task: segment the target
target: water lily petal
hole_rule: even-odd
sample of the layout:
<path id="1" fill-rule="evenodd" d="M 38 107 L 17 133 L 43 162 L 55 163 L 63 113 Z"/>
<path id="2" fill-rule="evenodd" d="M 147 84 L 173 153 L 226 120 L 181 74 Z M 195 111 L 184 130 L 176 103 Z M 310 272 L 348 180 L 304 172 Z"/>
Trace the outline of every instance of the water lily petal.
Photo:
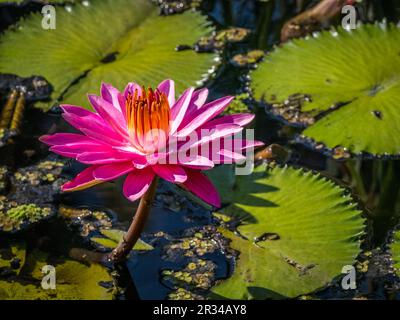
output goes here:
<path id="1" fill-rule="evenodd" d="M 87 164 L 98 164 L 96 165 L 104 164 L 108 164 L 122 162 L 127 162 L 132 160 L 130 156 L 128 155 L 124 155 L 120 153 L 113 151 L 106 151 L 100 152 L 88 152 L 80 154 L 75 159 L 82 163 Z"/>
<path id="2" fill-rule="evenodd" d="M 93 175 L 93 172 L 96 168 L 96 166 L 92 166 L 87 168 L 80 173 L 72 180 L 64 184 L 61 188 L 62 191 L 67 192 L 77 191 L 85 189 L 101 183 L 104 182 L 100 180 L 96 180 Z"/>
<path id="3" fill-rule="evenodd" d="M 204 201 L 218 208 L 221 206 L 221 201 L 218 192 L 214 186 L 208 178 L 204 174 L 197 170 L 187 169 L 186 172 L 188 179 L 181 185 Z"/>
<path id="4" fill-rule="evenodd" d="M 182 165 L 186 167 L 195 169 L 200 170 L 208 170 L 214 167 L 214 162 L 208 158 L 200 155 L 196 155 L 196 156 L 183 161 L 181 160 L 178 162 Z"/>
<path id="5" fill-rule="evenodd" d="M 112 105 L 108 102 L 101 98 L 95 95 L 88 95 L 88 98 L 93 107 L 104 120 L 119 134 L 123 137 L 127 137 L 128 135 L 126 125 L 126 121 L 122 113 L 118 110 Z"/>
<path id="6" fill-rule="evenodd" d="M 152 169 L 150 167 L 145 169 L 139 170 L 135 170 L 130 173 L 129 174 L 126 179 L 123 186 L 123 192 L 126 198 L 127 198 L 131 201 L 134 201 L 143 196 L 149 187 L 155 175 Z"/>
<path id="7" fill-rule="evenodd" d="M 95 153 L 100 152 L 104 152 L 105 148 L 104 145 L 98 144 L 77 143 L 77 144 L 62 145 L 58 145 L 52 146 L 49 150 L 57 154 L 67 157 L 76 158 L 81 154 L 94 152 Z"/>
<path id="8" fill-rule="evenodd" d="M 183 152 L 184 149 L 192 148 L 215 141 L 218 139 L 226 138 L 234 135 L 242 131 L 243 127 L 233 124 L 222 124 L 216 126 L 212 128 L 208 128 L 206 125 L 201 128 L 204 130 L 210 130 L 208 131 L 202 132 L 200 128 L 198 131 L 198 140 L 189 145 L 183 143 L 179 145 L 179 152 Z M 214 147 L 220 148 L 220 146 L 223 146 L 224 141 L 219 141 L 219 144 L 216 144 Z M 214 145 L 210 144 L 210 148 Z"/>
<path id="9" fill-rule="evenodd" d="M 182 128 L 186 125 L 192 120 L 193 120 L 193 116 L 197 110 L 199 110 L 205 103 L 207 99 L 209 92 L 210 91 L 206 88 L 202 88 L 204 89 L 200 89 L 193 92 L 192 98 L 184 118 L 180 124 L 180 128 Z"/>
<path id="10" fill-rule="evenodd" d="M 185 116 L 188 107 L 191 100 L 194 89 L 195 88 L 190 88 L 185 91 L 174 105 L 171 110 L 171 120 L 172 124 L 170 129 L 170 133 L 173 134 L 175 133 Z"/>
<path id="11" fill-rule="evenodd" d="M 216 126 L 222 124 L 233 124 L 241 126 L 245 126 L 253 120 L 255 116 L 256 115 L 248 113 L 244 113 L 242 114 L 238 114 L 226 115 L 212 120 L 208 122 L 207 121 L 207 126 L 210 127 Z"/>
<path id="12" fill-rule="evenodd" d="M 123 96 L 124 94 L 125 99 L 127 99 L 129 95 L 134 95 L 136 90 L 138 91 L 138 95 L 141 96 L 142 94 L 142 90 L 141 86 L 133 82 L 129 82 L 131 83 L 128 83 L 124 90 Z"/>
<path id="13" fill-rule="evenodd" d="M 74 114 L 70 113 L 64 113 L 62 116 L 66 121 L 74 127 L 79 130 L 86 135 L 100 142 L 103 142 L 112 145 L 118 145 L 125 144 L 125 140 L 121 136 L 117 134 L 107 125 L 107 126 L 103 123 L 98 121 L 97 117 L 80 117 Z"/>
<path id="14" fill-rule="evenodd" d="M 102 83 L 101 88 L 101 97 L 112 105 L 119 111 L 122 113 L 124 113 L 126 109 L 125 108 L 125 100 L 124 96 L 120 93 L 120 91 L 111 85 L 106 83 Z"/>
<path id="15" fill-rule="evenodd" d="M 206 122 L 220 114 L 230 103 L 234 97 L 228 96 L 216 100 L 205 105 L 201 108 L 195 112 L 191 121 L 176 133 L 178 137 L 183 137 L 189 135 L 193 131 L 205 124 Z"/>
<path id="16" fill-rule="evenodd" d="M 157 89 L 163 93 L 167 96 L 170 108 L 175 104 L 175 84 L 173 80 L 170 80 L 168 79 L 163 81 L 158 85 Z"/>
<path id="17" fill-rule="evenodd" d="M 96 167 L 93 172 L 93 177 L 94 175 L 95 179 L 107 181 L 115 179 L 122 175 L 126 174 L 134 170 L 134 168 L 131 162 L 125 162 L 121 163 L 107 165 L 104 165 Z"/>
<path id="18" fill-rule="evenodd" d="M 80 117 L 91 116 L 95 115 L 99 116 L 97 114 L 84 108 L 78 106 L 72 105 L 62 104 L 60 106 L 64 113 L 70 113 Z"/>
<path id="19" fill-rule="evenodd" d="M 265 145 L 263 142 L 255 140 L 251 140 L 239 139 L 239 141 L 236 141 L 236 139 L 233 139 L 234 143 L 235 144 L 240 145 L 242 150 L 245 150 L 249 148 L 256 148 Z"/>
<path id="20" fill-rule="evenodd" d="M 223 149 L 218 152 L 219 156 L 220 155 L 225 159 L 229 158 L 233 160 L 234 162 L 241 161 L 245 160 L 247 158 L 243 154 L 231 151 L 232 150 Z"/>
<path id="21" fill-rule="evenodd" d="M 155 173 L 156 174 L 165 180 L 166 180 L 173 183 L 182 183 L 186 181 L 187 177 L 185 170 L 181 167 L 177 165 L 169 165 L 165 164 L 167 165 L 155 165 L 151 167 Z"/>
<path id="22" fill-rule="evenodd" d="M 55 133 L 57 134 L 49 135 L 45 135 L 40 137 L 39 140 L 44 143 L 48 145 L 61 145 L 82 143 L 93 144 L 99 144 L 99 142 L 84 135 L 71 133 Z"/>

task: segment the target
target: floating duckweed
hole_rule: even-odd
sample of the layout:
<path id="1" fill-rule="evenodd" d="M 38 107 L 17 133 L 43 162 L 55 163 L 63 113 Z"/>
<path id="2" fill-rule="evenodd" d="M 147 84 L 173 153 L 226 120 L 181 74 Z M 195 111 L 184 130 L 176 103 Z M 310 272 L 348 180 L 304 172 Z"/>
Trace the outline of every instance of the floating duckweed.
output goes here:
<path id="1" fill-rule="evenodd" d="M 248 107 L 245 103 L 244 101 L 247 99 L 251 98 L 250 97 L 248 93 L 243 93 L 245 94 L 237 95 L 235 98 L 226 109 L 225 108 L 224 114 L 233 114 L 249 112 L 249 108 Z"/>
<path id="2" fill-rule="evenodd" d="M 310 125 L 316 122 L 315 121 L 314 115 L 312 112 L 308 112 L 302 111 L 303 106 L 312 99 L 310 95 L 297 93 L 291 95 L 282 103 L 273 102 L 277 99 L 274 96 L 270 97 L 271 104 L 268 108 L 271 113 L 276 116 L 283 119 L 292 124 L 304 126 Z"/>
<path id="3" fill-rule="evenodd" d="M 174 14 L 181 13 L 189 9 L 191 9 L 198 8 L 200 5 L 202 0 L 178 0 L 180 1 L 174 0 L 152 0 L 155 2 L 160 6 L 160 13 L 163 15 L 170 15 Z"/>
<path id="4" fill-rule="evenodd" d="M 51 216 L 52 211 L 50 207 L 40 207 L 35 204 L 27 204 L 19 205 L 15 202 L 9 202 L 7 203 L 5 198 L 0 200 L 0 230 L 7 232 L 17 231 L 24 227 L 29 225 L 29 224 L 37 222 L 44 218 Z"/>
<path id="5" fill-rule="evenodd" d="M 37 166 L 38 169 L 52 170 L 57 168 L 61 168 L 65 165 L 64 164 L 63 162 L 51 161 L 44 161 L 40 163 Z"/>
<path id="6" fill-rule="evenodd" d="M 60 162 L 52 161 L 45 161 L 40 163 L 36 166 L 30 167 L 26 169 L 22 169 L 18 171 L 14 174 L 15 179 L 20 182 L 26 182 L 34 186 L 39 185 L 43 183 L 53 183 L 57 179 L 58 179 L 61 173 L 64 163 Z"/>
<path id="7" fill-rule="evenodd" d="M 201 238 L 199 239 L 203 238 L 203 234 L 201 232 L 197 232 L 197 234 L 196 232 L 194 236 L 197 238 Z"/>
<path id="8" fill-rule="evenodd" d="M 367 259 L 366 261 L 360 262 L 357 263 L 356 266 L 357 271 L 362 273 L 366 273 L 368 270 L 369 266 L 369 262 Z"/>
<path id="9" fill-rule="evenodd" d="M 63 181 L 60 177 L 64 163 L 62 162 L 45 160 L 35 165 L 18 169 L 15 173 L 10 175 L 9 183 L 12 187 L 8 188 L 7 169 L 0 166 L 0 192 L 5 193 L 10 190 L 4 197 L 0 197 L 0 230 L 6 232 L 13 232 L 18 231 L 44 218 L 48 217 L 55 212 L 54 207 L 51 203 L 54 201 L 54 196 L 59 193 L 60 187 Z"/>
<path id="10" fill-rule="evenodd" d="M 167 260 L 174 260 L 179 257 L 199 258 L 207 254 L 212 253 L 220 249 L 221 241 L 219 233 L 216 233 L 216 228 L 213 226 L 206 226 L 201 229 L 197 231 L 191 230 L 187 233 L 189 236 L 181 238 L 175 242 L 167 244 L 164 248 L 163 258 Z"/>
<path id="11" fill-rule="evenodd" d="M 231 221 L 232 221 L 232 217 L 230 217 L 224 214 L 216 212 L 213 212 L 213 216 L 221 222 L 223 223 L 227 223 Z"/>
<path id="12" fill-rule="evenodd" d="M 39 208 L 37 205 L 33 204 L 29 204 L 27 205 L 21 205 L 17 207 L 9 209 L 6 213 L 10 218 L 21 221 L 22 220 L 28 220 L 31 222 L 35 222 L 41 219 L 41 217 L 49 215 L 51 211 L 50 208 Z"/>
<path id="13" fill-rule="evenodd" d="M 91 233 L 100 229 L 110 229 L 112 226 L 112 220 L 107 212 L 96 210 L 92 211 L 92 210 L 85 208 L 72 208 L 63 206 L 59 208 L 59 212 L 62 217 L 66 219 L 67 224 L 72 227 L 78 227 L 81 237 L 88 237 Z"/>
<path id="14" fill-rule="evenodd" d="M 186 265 L 184 269 L 179 271 L 168 270 L 164 270 L 162 273 L 163 281 L 170 285 L 174 288 L 179 287 L 183 287 L 188 290 L 198 289 L 205 290 L 209 289 L 213 282 L 215 276 L 214 272 L 215 268 L 215 265 L 212 261 L 200 259 L 196 259 Z"/>
<path id="15" fill-rule="evenodd" d="M 217 41 L 226 41 L 230 43 L 239 42 L 243 41 L 250 33 L 250 30 L 245 28 L 236 28 L 232 27 L 222 31 L 218 32 L 214 39 Z"/>
<path id="16" fill-rule="evenodd" d="M 216 33 L 209 37 L 204 37 L 200 38 L 198 42 L 194 46 L 194 50 L 198 52 L 212 52 L 218 50 L 222 50 L 227 43 L 234 43 L 243 41 L 250 33 L 250 29 L 240 28 L 230 28 L 228 29 L 222 30 Z"/>
<path id="17" fill-rule="evenodd" d="M 168 295 L 168 299 L 171 300 L 204 300 L 204 297 L 200 295 L 194 293 L 184 289 L 185 288 L 178 288 L 176 291 L 172 292 Z"/>
<path id="18" fill-rule="evenodd" d="M 339 159 L 348 159 L 352 156 L 351 155 L 347 149 L 343 147 L 340 146 L 335 148 L 332 151 L 333 155 L 332 153 L 333 158 L 338 160 Z"/>
<path id="19" fill-rule="evenodd" d="M 188 267 L 189 270 L 195 270 L 196 268 L 196 264 L 194 263 L 189 263 L 187 267 Z"/>
<path id="20" fill-rule="evenodd" d="M 254 64 L 258 62 L 262 59 L 264 55 L 264 51 L 260 50 L 253 50 L 243 54 L 238 54 L 233 57 L 231 61 L 233 65 L 240 67 L 243 67 Z"/>
<path id="21" fill-rule="evenodd" d="M 190 257 L 196 254 L 199 256 L 203 256 L 204 254 L 213 252 L 217 247 L 217 246 L 216 242 L 210 239 L 202 239 L 198 237 L 193 237 L 195 238 L 187 239 L 183 240 L 180 244 L 171 245 L 171 249 L 179 249 L 188 250 L 183 254 L 186 256 Z"/>

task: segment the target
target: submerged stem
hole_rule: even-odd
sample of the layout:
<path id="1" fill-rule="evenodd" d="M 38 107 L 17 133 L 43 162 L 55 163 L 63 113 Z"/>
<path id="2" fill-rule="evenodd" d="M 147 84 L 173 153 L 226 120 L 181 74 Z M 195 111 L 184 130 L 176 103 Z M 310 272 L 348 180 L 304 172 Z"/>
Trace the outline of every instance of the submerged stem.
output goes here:
<path id="1" fill-rule="evenodd" d="M 132 222 L 127 232 L 116 248 L 114 248 L 110 255 L 109 259 L 113 262 L 116 263 L 120 262 L 125 259 L 130 252 L 133 248 L 140 236 L 145 224 L 150 211 L 152 202 L 155 194 L 157 182 L 157 178 L 155 177 L 152 182 L 149 188 L 146 192 L 142 197 L 140 201 L 139 206 L 134 217 Z"/>

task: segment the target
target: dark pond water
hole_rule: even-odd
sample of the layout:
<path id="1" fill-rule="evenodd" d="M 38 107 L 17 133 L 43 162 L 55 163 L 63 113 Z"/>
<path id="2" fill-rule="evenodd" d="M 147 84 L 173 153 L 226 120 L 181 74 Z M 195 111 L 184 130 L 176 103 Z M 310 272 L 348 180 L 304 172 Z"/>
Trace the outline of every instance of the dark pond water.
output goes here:
<path id="1" fill-rule="evenodd" d="M 278 143 L 292 150 L 291 164 L 319 171 L 351 190 L 359 202 L 359 206 L 367 213 L 369 236 L 363 244 L 365 251 L 380 247 L 385 247 L 391 230 L 399 223 L 400 207 L 400 160 L 381 159 L 377 160 L 370 159 L 336 160 L 295 142 L 294 137 L 302 130 L 289 127 L 266 114 L 261 106 L 251 103 L 249 107 L 257 109 L 256 138 L 263 141 L 267 144 Z M 189 236 L 198 229 L 211 224 L 213 220 L 210 212 L 180 196 L 175 196 L 170 186 L 162 183 L 159 188 L 156 202 L 145 230 L 145 238 L 155 246 L 155 250 L 142 254 L 133 254 L 128 262 L 128 270 L 122 270 L 122 283 L 128 287 L 126 298 L 136 298 L 136 290 L 143 299 L 164 299 L 171 290 L 171 284 L 161 280 L 161 269 L 181 269 L 188 261 L 183 257 L 165 257 L 165 245 L 183 237 Z M 224 60 L 216 78 L 208 83 L 213 98 L 225 95 L 246 92 L 247 70 L 234 67 L 228 62 L 233 55 L 253 49 L 270 50 L 274 44 L 278 43 L 281 27 L 285 21 L 296 14 L 296 1 L 270 1 L 264 2 L 248 0 L 216 1 L 204 0 L 201 8 L 220 29 L 231 26 L 250 28 L 254 32 L 246 42 L 238 44 L 231 44 L 224 53 Z M 13 150 L 1 156 L 1 163 L 10 165 L 15 168 L 30 164 L 44 157 L 46 153 L 37 141 L 37 137 L 47 132 L 63 131 L 67 129 L 57 113 L 44 114 L 39 111 L 29 110 L 25 118 L 26 126 L 22 137 Z M 121 195 L 121 181 L 99 186 L 88 190 L 62 197 L 58 200 L 62 205 L 106 208 L 116 216 L 120 224 L 128 224 L 137 206 L 129 202 Z M 49 249 L 59 254 L 67 251 L 72 247 L 84 246 L 68 232 L 61 221 L 46 223 L 28 237 L 46 236 L 52 239 L 52 244 Z M 371 1 L 365 20 L 380 20 L 384 18 L 396 22 L 400 19 L 399 1 Z M 31 10 L 37 10 L 36 6 L 30 5 L 26 7 L 2 9 L 0 13 L 0 28 L 4 29 L 22 15 Z M 228 276 L 231 269 L 230 261 L 225 258 L 222 252 L 218 251 L 204 256 L 216 263 L 215 278 L 223 278 Z M 372 298 L 385 298 L 389 295 L 384 289 L 385 278 L 374 280 L 373 290 L 370 285 L 370 279 L 362 279 L 366 292 L 370 292 Z M 332 287 L 318 294 L 322 298 L 352 297 Z M 68 176 L 77 173 L 81 168 L 77 163 L 70 163 L 64 175 Z M 27 158 L 25 149 L 33 149 L 37 151 L 32 157 Z M 378 261 L 378 269 L 386 267 L 384 262 Z M 154 235 L 162 231 L 167 236 L 158 237 Z"/>

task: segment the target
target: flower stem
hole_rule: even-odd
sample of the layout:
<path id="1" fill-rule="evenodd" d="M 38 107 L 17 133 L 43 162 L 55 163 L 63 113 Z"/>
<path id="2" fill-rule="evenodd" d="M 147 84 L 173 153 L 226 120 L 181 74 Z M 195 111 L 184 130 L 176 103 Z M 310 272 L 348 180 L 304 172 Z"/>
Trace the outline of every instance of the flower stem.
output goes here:
<path id="1" fill-rule="evenodd" d="M 145 224 L 150 211 L 152 202 L 154 198 L 156 189 L 157 182 L 157 178 L 155 177 L 152 182 L 149 188 L 146 192 L 142 197 L 140 201 L 139 206 L 134 217 L 132 222 L 127 232 L 118 245 L 111 253 L 109 258 L 112 262 L 117 263 L 123 261 L 131 251 L 139 238 Z"/>

